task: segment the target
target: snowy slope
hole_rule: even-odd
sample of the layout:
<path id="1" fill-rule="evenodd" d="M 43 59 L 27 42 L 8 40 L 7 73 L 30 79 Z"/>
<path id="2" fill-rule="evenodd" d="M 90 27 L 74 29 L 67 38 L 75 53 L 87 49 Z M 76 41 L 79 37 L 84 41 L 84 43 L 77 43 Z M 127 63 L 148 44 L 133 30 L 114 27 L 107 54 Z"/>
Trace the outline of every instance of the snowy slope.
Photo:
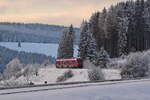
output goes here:
<path id="1" fill-rule="evenodd" d="M 18 51 L 22 51 L 34 53 L 44 54 L 50 56 L 56 57 L 57 56 L 57 52 L 58 44 L 50 43 L 46 44 L 42 43 L 21 43 L 21 47 L 18 47 L 18 43 L 16 42 L 0 42 L 0 46 L 3 46 L 10 49 Z M 74 56 L 78 56 L 77 55 L 78 46 L 76 45 L 74 49 L 75 51 L 74 52 Z"/>
<path id="2" fill-rule="evenodd" d="M 63 73 L 71 69 L 63 69 L 49 68 L 41 68 L 39 71 L 39 76 L 37 77 L 31 77 L 31 80 L 36 84 L 44 84 L 44 81 L 47 81 L 49 83 L 55 83 L 57 79 L 57 77 L 61 76 L 62 74 L 63 76 Z M 87 81 L 88 79 L 87 73 L 87 69 L 72 69 L 74 76 L 74 77 L 66 81 L 68 82 L 83 81 Z"/>
<path id="3" fill-rule="evenodd" d="M 54 67 L 50 66 L 51 67 L 41 68 L 39 69 L 38 74 L 40 75 L 36 76 L 32 76 L 26 77 L 22 76 L 16 80 L 15 80 L 16 82 L 21 84 L 22 83 L 27 83 L 25 82 L 30 81 L 34 83 L 35 84 L 44 84 L 44 83 L 46 80 L 48 84 L 51 83 L 56 83 L 57 78 L 62 75 L 63 75 L 63 73 L 69 70 L 71 70 L 73 72 L 74 76 L 71 78 L 65 81 L 66 82 L 72 82 L 85 81 L 89 81 L 88 74 L 88 69 L 58 69 Z M 119 79 L 121 79 L 120 72 L 119 70 L 109 69 L 103 69 L 102 71 L 104 74 L 106 80 Z"/>
<path id="4" fill-rule="evenodd" d="M 64 89 L 51 90 L 34 92 L 21 93 L 2 95 L 0 95 L 0 100 L 150 100 L 150 94 L 149 96 L 150 90 L 150 81 L 139 81 L 137 82 L 130 82 L 114 84 L 100 85 L 95 85 L 95 84 L 88 86 L 83 87 L 79 87 Z M 3 92 L 10 92 L 10 90 L 6 91 Z M 39 88 L 38 86 L 37 88 Z M 26 91 L 26 88 L 25 89 Z"/>

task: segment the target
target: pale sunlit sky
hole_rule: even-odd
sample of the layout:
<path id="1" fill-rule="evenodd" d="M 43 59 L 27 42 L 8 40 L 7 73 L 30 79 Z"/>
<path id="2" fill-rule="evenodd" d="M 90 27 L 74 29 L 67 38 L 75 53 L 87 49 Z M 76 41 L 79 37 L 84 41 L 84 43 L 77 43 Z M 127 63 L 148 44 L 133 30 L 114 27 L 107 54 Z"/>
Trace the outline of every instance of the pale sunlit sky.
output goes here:
<path id="1" fill-rule="evenodd" d="M 71 24 L 72 24 L 77 27 L 79 27 L 83 19 L 90 19 L 88 18 L 92 15 L 91 14 L 97 11 L 101 11 L 104 7 L 108 8 L 111 4 L 116 4 L 117 2 L 126 1 L 124 0 L 0 0 L 0 21 L 3 22 L 16 22 L 35 23 L 41 23 L 48 24 L 63 25 L 67 26 Z"/>

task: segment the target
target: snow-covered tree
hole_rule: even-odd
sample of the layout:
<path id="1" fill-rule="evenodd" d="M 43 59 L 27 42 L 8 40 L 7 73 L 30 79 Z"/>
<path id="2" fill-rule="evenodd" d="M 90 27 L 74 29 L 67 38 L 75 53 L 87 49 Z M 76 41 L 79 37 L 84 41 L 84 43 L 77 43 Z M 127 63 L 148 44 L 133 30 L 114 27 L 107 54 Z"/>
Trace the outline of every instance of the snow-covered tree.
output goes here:
<path id="1" fill-rule="evenodd" d="M 135 25 L 134 23 L 134 30 L 133 30 L 136 37 L 135 40 L 135 46 L 137 51 L 141 51 L 144 50 L 144 44 L 145 46 L 144 41 L 144 36 L 145 34 L 144 25 L 145 27 L 144 23 L 145 25 L 144 18 L 144 14 L 143 16 L 144 12 L 143 14 L 144 10 L 144 0 L 137 0 L 135 3 L 135 8 L 134 21 Z"/>
<path id="2" fill-rule="evenodd" d="M 94 66 L 99 66 L 101 68 L 106 68 L 107 66 L 108 61 L 109 63 L 109 57 L 108 53 L 104 50 L 104 46 L 103 48 L 102 46 L 99 52 L 97 52 L 96 60 L 94 64 L 96 65 Z"/>
<path id="3" fill-rule="evenodd" d="M 69 29 L 64 30 L 63 33 L 63 34 L 59 43 L 58 52 L 57 58 L 65 58 L 63 59 L 72 58 L 73 57 L 74 49 L 74 44 L 73 46 L 74 42 L 74 37 L 75 39 L 74 34 L 75 34 L 74 31 L 72 24 L 69 28 Z"/>
<path id="4" fill-rule="evenodd" d="M 117 27 L 118 31 L 118 39 L 119 37 L 118 42 L 118 48 L 119 56 L 126 55 L 127 53 L 127 38 L 128 26 L 129 22 L 126 9 L 126 5 L 124 3 L 118 7 L 118 12 L 117 16 L 118 28 Z"/>
<path id="5" fill-rule="evenodd" d="M 116 18 L 117 11 L 114 6 L 111 6 L 111 7 L 108 12 L 107 15 L 105 25 L 107 40 L 107 45 L 108 45 L 106 49 L 107 52 L 109 52 L 110 57 L 117 57 L 118 55 L 118 37 L 117 22 L 117 16 Z"/>
<path id="6" fill-rule="evenodd" d="M 87 53 L 87 59 L 88 59 L 93 63 L 95 63 L 97 54 L 97 44 L 95 39 L 92 35 L 89 29 L 88 31 L 88 35 L 87 36 L 88 40 Z"/>
<path id="7" fill-rule="evenodd" d="M 6 65 L 6 70 L 5 68 L 3 75 L 4 73 L 4 78 L 7 79 L 8 79 L 14 76 L 14 77 L 18 77 L 18 76 L 20 72 L 23 68 L 23 64 L 21 64 L 19 60 L 16 58 L 14 59 Z"/>
<path id="8" fill-rule="evenodd" d="M 105 37 L 106 39 L 105 25 L 107 15 L 107 11 L 105 7 L 102 12 L 101 14 L 100 12 L 99 19 L 99 45 L 98 43 L 99 49 L 102 47 L 106 47 L 106 42 L 105 44 L 106 40 Z"/>
<path id="9" fill-rule="evenodd" d="M 88 38 L 87 37 L 89 33 L 88 34 L 89 30 L 88 27 L 89 29 L 88 24 L 86 21 L 83 21 L 83 22 L 80 29 L 80 41 L 79 45 L 78 56 L 82 58 L 83 60 L 86 59 L 87 55 L 88 42 Z"/>
<path id="10" fill-rule="evenodd" d="M 150 31 L 150 0 L 147 0 L 146 4 L 145 5 L 144 17 L 145 21 L 145 29 L 144 27 L 145 33 L 145 43 L 146 47 L 144 48 L 149 49 L 150 47 L 150 33 L 149 35 Z"/>
<path id="11" fill-rule="evenodd" d="M 101 44 L 99 40 L 100 35 L 99 32 L 99 20 L 100 12 L 97 12 L 93 14 L 90 19 L 89 23 L 90 27 L 89 25 L 90 31 L 92 35 L 95 39 L 97 46 L 97 47 L 95 48 L 100 49 L 99 47 L 101 47 L 99 45 Z"/>

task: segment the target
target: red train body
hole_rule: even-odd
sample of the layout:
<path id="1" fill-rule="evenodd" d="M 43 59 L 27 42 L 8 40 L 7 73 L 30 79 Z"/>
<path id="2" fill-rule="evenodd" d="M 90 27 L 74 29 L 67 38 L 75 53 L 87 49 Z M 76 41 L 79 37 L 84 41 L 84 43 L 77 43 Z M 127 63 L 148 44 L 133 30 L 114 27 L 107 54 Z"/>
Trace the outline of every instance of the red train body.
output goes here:
<path id="1" fill-rule="evenodd" d="M 56 62 L 56 68 L 82 68 L 83 67 L 83 63 L 81 58 L 73 58 L 69 59 L 57 59 Z"/>

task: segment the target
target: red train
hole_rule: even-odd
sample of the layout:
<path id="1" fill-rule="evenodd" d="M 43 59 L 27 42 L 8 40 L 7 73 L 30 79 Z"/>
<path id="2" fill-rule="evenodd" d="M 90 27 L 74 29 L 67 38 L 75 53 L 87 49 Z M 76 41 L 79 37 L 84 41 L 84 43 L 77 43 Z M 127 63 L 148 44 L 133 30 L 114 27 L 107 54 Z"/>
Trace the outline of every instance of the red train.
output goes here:
<path id="1" fill-rule="evenodd" d="M 69 59 L 57 59 L 56 62 L 56 68 L 82 68 L 83 67 L 83 63 L 81 58 L 73 58 Z"/>

